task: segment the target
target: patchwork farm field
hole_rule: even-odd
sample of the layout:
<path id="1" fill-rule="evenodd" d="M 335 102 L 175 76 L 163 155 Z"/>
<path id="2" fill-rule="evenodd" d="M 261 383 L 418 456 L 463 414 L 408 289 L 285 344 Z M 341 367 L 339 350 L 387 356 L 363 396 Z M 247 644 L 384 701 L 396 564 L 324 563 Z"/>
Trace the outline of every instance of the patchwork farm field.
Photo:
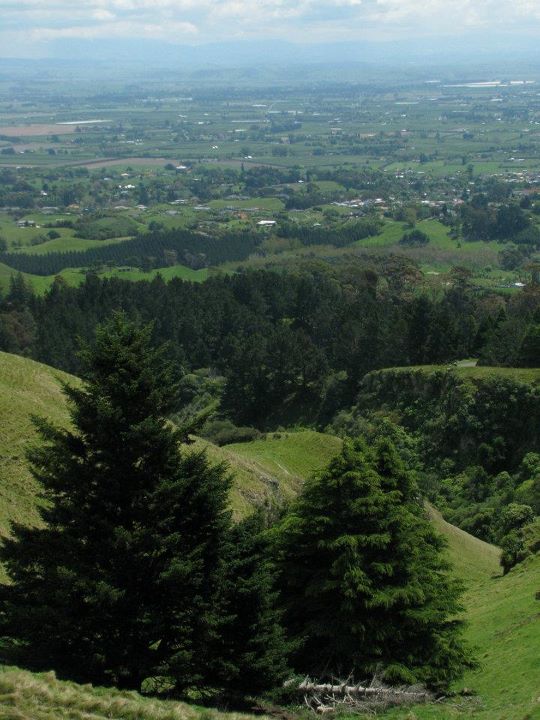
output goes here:
<path id="1" fill-rule="evenodd" d="M 478 287 L 508 292 L 531 277 L 527 269 L 540 252 L 538 215 L 535 211 L 536 164 L 540 159 L 540 134 L 535 131 L 533 116 L 538 103 L 533 86 L 500 85 L 496 105 L 480 87 L 457 83 L 441 83 L 437 97 L 420 79 L 395 94 L 382 82 L 364 95 L 348 85 L 332 87 L 317 101 L 308 91 L 254 87 L 234 101 L 209 91 L 161 94 L 159 99 L 136 93 L 130 100 L 111 92 L 98 106 L 73 98 L 68 108 L 56 108 L 45 98 L 13 105 L 0 95 L 0 204 L 0 253 L 4 239 L 8 253 L 2 253 L 1 264 L 10 266 L 9 252 L 46 256 L 101 248 L 139 233 L 188 230 L 218 239 L 230 233 L 259 232 L 259 239 L 248 256 L 232 249 L 220 264 L 190 249 L 188 263 L 151 252 L 116 263 L 124 278 L 139 279 L 138 272 L 185 265 L 195 271 L 219 265 L 225 269 L 273 264 L 276 254 L 301 256 L 306 247 L 319 258 L 339 257 L 343 249 L 342 232 L 365 220 L 381 222 L 380 229 L 345 244 L 349 252 L 405 255 L 425 273 L 447 273 L 456 265 L 466 267 L 478 280 Z M 530 226 L 526 233 L 492 225 L 501 202 L 523 203 L 520 227 Z M 471 226 L 467 218 L 480 201 L 485 202 L 487 227 Z M 427 243 L 404 246 L 402 236 L 413 230 L 426 234 Z M 118 233 L 108 219 L 112 215 L 133 221 L 130 232 Z M 114 274 L 114 268 L 97 260 L 91 271 Z M 85 232 L 85 225 L 95 228 L 102 223 L 100 238 Z M 31 278 L 33 286 L 42 291 L 51 282 Z M 24 270 L 29 275 L 45 276 L 52 273 Z"/>
<path id="2" fill-rule="evenodd" d="M 43 137 L 54 134 L 59 135 L 75 133 L 76 125 L 64 125 L 56 123 L 51 124 L 37 124 L 0 126 L 0 136 L 11 137 L 32 137 L 36 136 Z"/>

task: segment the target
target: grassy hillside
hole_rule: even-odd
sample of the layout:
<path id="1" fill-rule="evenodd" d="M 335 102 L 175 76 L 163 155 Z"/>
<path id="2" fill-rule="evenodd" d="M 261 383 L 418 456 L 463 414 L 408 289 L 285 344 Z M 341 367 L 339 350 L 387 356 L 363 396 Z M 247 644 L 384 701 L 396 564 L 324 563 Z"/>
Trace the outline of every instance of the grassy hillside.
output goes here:
<path id="1" fill-rule="evenodd" d="M 428 505 L 428 512 L 431 519 L 436 528 L 446 538 L 448 554 L 456 575 L 464 581 L 471 592 L 496 576 L 500 575 L 501 570 L 499 563 L 500 552 L 498 548 L 477 538 L 445 521 L 439 511 Z"/>
<path id="2" fill-rule="evenodd" d="M 464 599 L 468 622 L 467 635 L 481 663 L 480 669 L 468 673 L 460 685 L 475 690 L 473 697 L 456 697 L 436 705 L 391 711 L 384 716 L 389 719 L 416 720 L 529 720 L 540 716 L 540 694 L 535 680 L 540 676 L 540 603 L 534 596 L 540 589 L 540 557 L 533 558 L 501 577 L 498 562 L 498 550 L 445 522 L 436 510 L 430 509 L 431 519 L 447 539 L 449 556 L 457 575 L 463 579 L 467 588 Z M 9 518 L 31 523 L 37 519 L 34 496 L 36 488 L 24 464 L 24 446 L 34 435 L 30 414 L 44 415 L 60 425 L 68 421 L 59 379 L 76 382 L 74 378 L 27 359 L 0 353 L 0 532 L 6 532 Z M 210 459 L 227 462 L 235 477 L 231 504 L 236 518 L 244 515 L 255 502 L 292 497 L 298 490 L 304 478 L 321 469 L 340 448 L 340 440 L 332 436 L 309 431 L 274 434 L 263 440 L 219 448 L 201 440 L 196 441 L 195 448 L 206 448 Z M 99 720 L 106 718 L 149 720 L 196 720 L 202 713 L 197 709 L 181 704 L 146 700 L 134 695 L 57 682 L 52 675 L 37 675 L 6 668 L 0 675 L 0 720 L 52 720 L 70 718 Z M 204 712 L 205 720 L 219 714 Z"/>
<path id="3" fill-rule="evenodd" d="M 428 375 L 445 370 L 454 373 L 460 378 L 474 380 L 482 380 L 497 377 L 533 384 L 540 384 L 540 368 L 515 368 L 480 366 L 473 366 L 465 364 L 454 365 L 450 364 L 446 366 L 436 365 L 412 366 L 390 368 L 373 372 L 368 375 L 372 376 L 383 375 L 397 372 L 401 372 L 405 374 L 418 373 Z"/>
<path id="4" fill-rule="evenodd" d="M 465 575 L 470 576 L 476 554 L 478 571 L 464 597 L 468 623 L 467 638 L 475 648 L 481 668 L 467 673 L 459 687 L 471 688 L 475 694 L 470 697 L 457 696 L 437 705 L 415 707 L 407 710 L 395 710 L 384 715 L 389 720 L 531 720 L 540 718 L 540 697 L 538 681 L 540 674 L 540 602 L 534 598 L 540 587 L 540 556 L 531 558 L 504 577 L 497 571 L 491 575 L 492 562 L 469 541 L 475 541 L 469 536 L 458 541 L 455 537 L 450 539 L 451 555 L 455 558 L 457 552 L 464 553 L 472 564 L 466 568 Z"/>
<path id="5" fill-rule="evenodd" d="M 31 419 L 32 415 L 44 417 L 58 424 L 65 424 L 68 419 L 64 398 L 61 389 L 61 382 L 77 382 L 73 377 L 44 365 L 24 358 L 0 352 L 0 535 L 4 535 L 8 530 L 10 521 L 29 523 L 37 521 L 35 506 L 36 485 L 26 466 L 25 449 L 36 435 Z"/>
<path id="6" fill-rule="evenodd" d="M 234 713 L 223 713 L 176 702 L 158 701 L 142 697 L 136 693 L 94 688 L 92 686 L 58 681 L 52 673 L 34 674 L 13 668 L 2 668 L 0 672 L 0 720 L 236 720 L 244 716 Z"/>
<path id="7" fill-rule="evenodd" d="M 210 458 L 215 461 L 226 462 L 234 476 L 233 490 L 231 499 L 234 516 L 238 518 L 248 514 L 255 504 L 278 502 L 290 499 L 296 494 L 305 478 L 322 469 L 341 448 L 341 441 L 334 436 L 310 431 L 275 433 L 262 440 L 219 447 L 202 440 L 197 440 L 196 447 L 205 448 Z"/>
<path id="8" fill-rule="evenodd" d="M 47 418 L 58 425 L 69 421 L 60 382 L 78 382 L 73 377 L 42 364 L 22 357 L 0 352 L 0 478 L 0 535 L 7 532 L 10 521 L 33 523 L 37 521 L 35 506 L 36 486 L 27 468 L 25 449 L 36 435 L 31 419 L 33 415 Z M 244 515 L 256 504 L 266 501 L 278 501 L 291 498 L 298 490 L 304 478 L 324 467 L 332 456 L 340 450 L 341 442 L 338 438 L 312 431 L 294 433 L 276 433 L 264 440 L 220 448 L 202 440 L 197 440 L 194 447 L 206 450 L 211 460 L 218 462 L 226 462 L 235 478 L 231 502 L 236 518 Z"/>
<path id="9" fill-rule="evenodd" d="M 447 523 L 433 507 L 428 510 L 436 528 L 447 538 L 448 554 L 457 576 L 463 580 L 466 586 L 463 602 L 467 622 L 466 637 L 475 650 L 480 667 L 468 672 L 456 688 L 458 693 L 463 687 L 473 691 L 473 696 L 458 695 L 441 703 L 405 709 L 395 709 L 384 714 L 385 720 L 532 720 L 540 717 L 540 697 L 537 680 L 540 675 L 540 603 L 535 598 L 540 586 L 540 556 L 531 558 L 505 576 L 501 575 L 498 549 Z"/>

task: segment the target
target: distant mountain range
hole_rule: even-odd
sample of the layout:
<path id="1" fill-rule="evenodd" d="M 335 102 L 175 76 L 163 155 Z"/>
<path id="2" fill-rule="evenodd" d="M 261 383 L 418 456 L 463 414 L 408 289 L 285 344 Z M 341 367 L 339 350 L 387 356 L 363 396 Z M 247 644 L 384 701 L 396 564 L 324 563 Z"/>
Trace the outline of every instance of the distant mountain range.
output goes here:
<path id="1" fill-rule="evenodd" d="M 454 66 L 466 70 L 473 67 L 476 73 L 483 68 L 493 72 L 509 73 L 508 64 L 512 62 L 512 70 L 518 65 L 523 68 L 536 67 L 540 52 L 538 42 L 534 37 L 498 36 L 476 36 L 471 34 L 455 38 L 414 38 L 397 41 L 366 41 L 319 44 L 303 44 L 268 39 L 205 44 L 193 46 L 183 45 L 154 40 L 128 39 L 88 40 L 63 39 L 49 46 L 47 64 L 58 69 L 65 63 L 72 67 L 91 63 L 94 67 L 115 63 L 126 69 L 130 68 L 165 69 L 185 73 L 200 69 L 248 68 L 256 73 L 261 68 L 293 68 L 303 66 L 348 66 L 361 64 L 369 68 L 399 67 L 402 72 L 421 72 L 427 76 L 442 67 Z M 0 73 L 11 67 L 39 63 L 43 70 L 42 60 L 2 59 L 0 63 Z"/>

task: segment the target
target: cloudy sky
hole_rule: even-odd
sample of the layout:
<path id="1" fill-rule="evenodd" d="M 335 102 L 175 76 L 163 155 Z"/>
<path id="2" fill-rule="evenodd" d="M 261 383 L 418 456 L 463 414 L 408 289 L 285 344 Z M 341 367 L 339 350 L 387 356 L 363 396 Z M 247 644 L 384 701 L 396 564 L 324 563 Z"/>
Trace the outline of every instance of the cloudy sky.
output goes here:
<path id="1" fill-rule="evenodd" d="M 540 0 L 0 0 L 0 57 L 36 55 L 36 49 L 43 51 L 63 40 L 103 40 L 119 38 L 144 38 L 191 45 L 242 39 L 280 39 L 305 43 L 337 42 L 341 40 L 387 40 L 407 37 L 444 35 L 456 36 L 469 32 L 495 33 L 503 31 L 528 34 L 540 33 Z"/>

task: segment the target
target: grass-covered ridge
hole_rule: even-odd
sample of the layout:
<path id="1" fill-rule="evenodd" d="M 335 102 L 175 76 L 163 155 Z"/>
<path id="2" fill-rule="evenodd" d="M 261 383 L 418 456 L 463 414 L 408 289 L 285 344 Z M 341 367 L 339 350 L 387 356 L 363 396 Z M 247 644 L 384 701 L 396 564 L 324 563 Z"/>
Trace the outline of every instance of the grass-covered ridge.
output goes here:
<path id="1" fill-rule="evenodd" d="M 234 480 L 231 501 L 234 514 L 238 517 L 248 514 L 253 507 L 262 503 L 281 503 L 295 496 L 306 478 L 323 469 L 328 463 L 341 449 L 341 440 L 334 436 L 309 430 L 271 434 L 265 438 L 246 443 L 233 444 L 221 448 L 202 441 L 198 442 L 207 448 L 207 452 L 212 459 L 225 461 L 234 475 Z"/>
<path id="2" fill-rule="evenodd" d="M 452 373 L 461 379 L 476 380 L 484 380 L 494 378 L 503 378 L 525 383 L 536 384 L 540 383 L 540 368 L 523 368 L 482 366 L 463 364 L 442 365 L 403 366 L 373 371 L 366 377 L 384 377 L 394 373 L 417 374 L 428 376 L 441 372 Z"/>
<path id="3" fill-rule="evenodd" d="M 61 382 L 78 382 L 74 377 L 37 362 L 14 355 L 0 352 L 0 535 L 5 535 L 8 531 L 10 521 L 32 524 L 38 520 L 35 498 L 37 487 L 28 470 L 25 455 L 26 449 L 36 436 L 35 430 L 31 419 L 33 415 L 45 418 L 56 424 L 65 424 L 69 421 Z"/>

